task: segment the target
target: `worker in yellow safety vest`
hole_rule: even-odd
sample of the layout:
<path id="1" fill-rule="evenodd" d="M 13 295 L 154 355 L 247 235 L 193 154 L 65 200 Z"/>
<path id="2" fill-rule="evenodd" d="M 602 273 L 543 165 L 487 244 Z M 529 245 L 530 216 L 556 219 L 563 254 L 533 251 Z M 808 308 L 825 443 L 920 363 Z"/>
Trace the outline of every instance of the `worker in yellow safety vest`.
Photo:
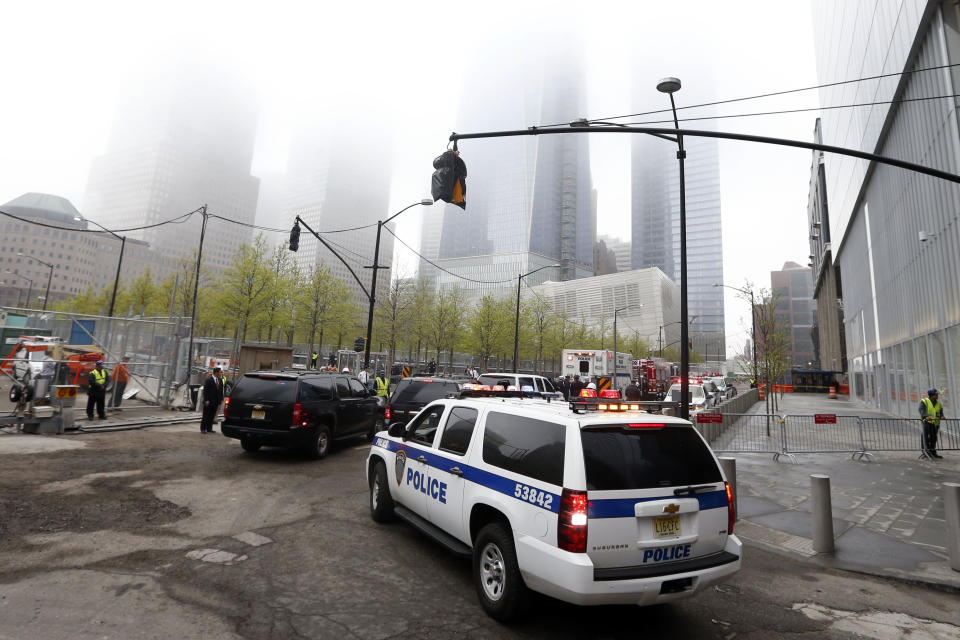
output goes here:
<path id="1" fill-rule="evenodd" d="M 93 420 L 94 416 L 94 408 L 96 408 L 98 418 L 102 420 L 106 419 L 105 404 L 106 387 L 110 379 L 102 361 L 97 361 L 95 367 L 88 375 L 88 400 L 86 409 L 86 413 L 89 420 Z"/>
<path id="2" fill-rule="evenodd" d="M 933 388 L 928 391 L 927 397 L 922 399 L 919 409 L 922 420 L 922 457 L 929 459 L 938 459 L 942 457 L 936 450 L 940 422 L 943 417 L 943 407 L 938 398 L 938 390 Z"/>
<path id="3" fill-rule="evenodd" d="M 376 392 L 378 396 L 387 397 L 389 390 L 389 379 L 385 377 L 385 370 L 380 370 L 375 380 Z"/>

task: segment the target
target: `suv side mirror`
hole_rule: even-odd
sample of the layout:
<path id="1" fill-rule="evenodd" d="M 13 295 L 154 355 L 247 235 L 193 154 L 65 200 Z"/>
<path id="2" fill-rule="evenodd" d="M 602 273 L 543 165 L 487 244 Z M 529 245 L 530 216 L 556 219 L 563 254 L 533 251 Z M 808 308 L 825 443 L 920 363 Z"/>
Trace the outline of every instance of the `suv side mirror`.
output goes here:
<path id="1" fill-rule="evenodd" d="M 405 439 L 406 435 L 406 424 L 399 422 L 394 422 L 389 425 L 388 430 L 388 435 L 392 437 L 400 437 Z"/>

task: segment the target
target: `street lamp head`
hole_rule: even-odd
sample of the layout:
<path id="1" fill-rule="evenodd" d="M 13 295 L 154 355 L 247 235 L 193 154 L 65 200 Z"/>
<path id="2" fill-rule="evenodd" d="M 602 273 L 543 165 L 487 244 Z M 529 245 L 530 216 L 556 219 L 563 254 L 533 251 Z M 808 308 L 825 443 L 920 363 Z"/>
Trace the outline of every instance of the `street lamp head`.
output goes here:
<path id="1" fill-rule="evenodd" d="M 663 93 L 673 94 L 681 88 L 681 82 L 678 78 L 672 77 L 667 77 L 660 80 L 657 85 L 657 90 Z"/>
<path id="2" fill-rule="evenodd" d="M 75 215 L 74 214 L 73 219 L 75 221 L 80 222 L 84 220 L 82 216 L 79 213 Z"/>
<path id="3" fill-rule="evenodd" d="M 420 201 L 420 204 L 424 206 L 428 206 L 433 205 L 435 201 L 433 199 L 429 198 L 425 198 Z"/>

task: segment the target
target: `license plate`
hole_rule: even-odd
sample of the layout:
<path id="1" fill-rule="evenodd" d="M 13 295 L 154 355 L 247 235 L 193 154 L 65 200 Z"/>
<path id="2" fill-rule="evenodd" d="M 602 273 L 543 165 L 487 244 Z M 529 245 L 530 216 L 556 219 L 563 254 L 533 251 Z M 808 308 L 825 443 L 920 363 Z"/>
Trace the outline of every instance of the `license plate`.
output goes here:
<path id="1" fill-rule="evenodd" d="M 670 516 L 668 517 L 658 517 L 653 519 L 654 529 L 654 535 L 656 538 L 667 537 L 675 537 L 680 535 L 681 531 L 679 516 Z"/>
<path id="2" fill-rule="evenodd" d="M 259 420 L 265 419 L 265 411 L 263 410 L 253 410 L 251 415 L 252 419 L 261 419 Z"/>

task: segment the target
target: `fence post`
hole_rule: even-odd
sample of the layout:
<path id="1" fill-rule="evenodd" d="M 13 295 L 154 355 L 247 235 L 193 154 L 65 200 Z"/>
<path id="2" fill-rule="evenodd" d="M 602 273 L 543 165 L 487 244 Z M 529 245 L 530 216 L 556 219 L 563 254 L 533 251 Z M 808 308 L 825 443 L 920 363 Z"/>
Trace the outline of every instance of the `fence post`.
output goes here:
<path id="1" fill-rule="evenodd" d="M 960 483 L 948 483 L 942 483 L 943 488 L 946 518 L 946 534 L 947 538 L 946 545 L 948 550 L 950 567 L 955 571 L 960 571 Z"/>
<path id="2" fill-rule="evenodd" d="M 780 426 L 781 436 L 781 453 L 788 454 L 787 438 L 786 427 L 786 423 L 787 415 L 782 415 L 778 421 Z"/>
<path id="3" fill-rule="evenodd" d="M 736 516 L 739 521 L 738 497 L 736 471 L 736 459 L 732 457 L 720 457 L 718 459 L 724 474 L 732 489 L 734 498 L 734 507 Z"/>
<path id="4" fill-rule="evenodd" d="M 832 507 L 830 489 L 830 477 L 822 474 L 811 474 L 811 487 L 813 530 L 813 550 L 818 553 L 833 553 L 835 549 L 834 544 L 834 536 L 832 518 Z"/>

